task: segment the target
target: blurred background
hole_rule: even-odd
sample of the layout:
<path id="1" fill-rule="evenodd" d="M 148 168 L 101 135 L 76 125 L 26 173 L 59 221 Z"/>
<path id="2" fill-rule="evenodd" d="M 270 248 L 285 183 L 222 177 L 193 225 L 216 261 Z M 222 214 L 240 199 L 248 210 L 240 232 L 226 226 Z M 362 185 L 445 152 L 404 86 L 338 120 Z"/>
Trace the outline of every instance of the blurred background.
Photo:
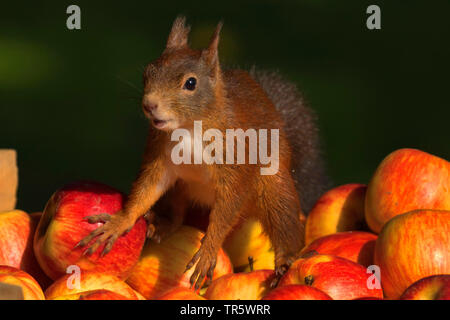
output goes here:
<path id="1" fill-rule="evenodd" d="M 393 150 L 405 147 L 417 148 L 450 160 L 449 100 L 450 52 L 450 4 L 449 0 L 419 1 L 335 1 L 331 0 L 185 1 L 55 1 L 31 2 L 9 1 L 2 4 L 0 15 L 0 148 L 15 148 L 18 152 L 19 176 L 18 208 L 31 212 L 42 210 L 47 200 L 56 189 L 73 180 L 84 179 L 96 180 L 128 192 L 139 168 L 148 124 L 140 108 L 142 70 L 145 65 L 159 56 L 163 49 L 173 20 L 180 13 L 185 14 L 192 27 L 191 43 L 196 49 L 206 46 L 216 23 L 221 19 L 225 21 L 220 48 L 220 57 L 223 64 L 235 67 L 248 68 L 254 65 L 261 68 L 278 70 L 299 86 L 309 104 L 318 114 L 324 152 L 329 172 L 336 185 L 353 182 L 367 183 L 380 161 Z M 366 7 L 371 4 L 380 5 L 382 29 L 371 31 L 366 28 Z M 66 28 L 66 9 L 72 3 L 81 7 L 81 30 L 71 31 Z"/>

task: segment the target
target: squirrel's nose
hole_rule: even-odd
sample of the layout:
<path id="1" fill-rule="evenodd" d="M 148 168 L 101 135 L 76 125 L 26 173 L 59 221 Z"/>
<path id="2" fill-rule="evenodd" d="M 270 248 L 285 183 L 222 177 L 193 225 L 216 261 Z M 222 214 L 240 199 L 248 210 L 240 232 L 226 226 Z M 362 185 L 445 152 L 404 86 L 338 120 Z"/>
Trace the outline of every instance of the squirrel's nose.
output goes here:
<path id="1" fill-rule="evenodd" d="M 145 102 L 143 105 L 144 109 L 148 112 L 150 113 L 157 108 L 158 105 L 156 103 L 152 102 Z"/>

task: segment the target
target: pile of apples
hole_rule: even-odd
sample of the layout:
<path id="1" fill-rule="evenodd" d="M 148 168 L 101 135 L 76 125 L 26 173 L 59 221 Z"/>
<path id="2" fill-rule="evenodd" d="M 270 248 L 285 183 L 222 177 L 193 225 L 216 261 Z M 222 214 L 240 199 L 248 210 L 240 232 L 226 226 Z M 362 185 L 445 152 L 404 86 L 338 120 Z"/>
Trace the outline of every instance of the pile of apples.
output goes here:
<path id="1" fill-rule="evenodd" d="M 184 272 L 186 265 L 200 246 L 209 218 L 200 211 L 191 213 L 182 227 L 159 243 L 146 239 L 147 224 L 143 218 L 139 219 L 132 230 L 118 239 L 109 254 L 101 256 L 102 246 L 93 255 L 83 255 L 85 248 L 75 247 L 78 242 L 102 223 L 90 224 L 84 217 L 102 213 L 114 214 L 122 208 L 126 196 L 111 187 L 95 182 L 79 182 L 67 185 L 54 193 L 42 213 L 28 214 L 19 210 L 0 213 L 0 283 L 21 286 L 24 299 L 73 300 L 142 300 L 146 299 L 179 300 L 259 300 L 293 300 L 450 299 L 450 162 L 416 149 L 400 149 L 390 154 L 380 163 L 368 185 L 350 184 L 337 187 L 323 194 L 307 217 L 305 233 L 305 247 L 274 290 L 270 286 L 274 276 L 274 254 L 269 238 L 265 235 L 259 222 L 251 219 L 240 222 L 228 237 L 219 253 L 212 283 L 196 291 L 190 288 L 189 279 L 195 268 Z"/>

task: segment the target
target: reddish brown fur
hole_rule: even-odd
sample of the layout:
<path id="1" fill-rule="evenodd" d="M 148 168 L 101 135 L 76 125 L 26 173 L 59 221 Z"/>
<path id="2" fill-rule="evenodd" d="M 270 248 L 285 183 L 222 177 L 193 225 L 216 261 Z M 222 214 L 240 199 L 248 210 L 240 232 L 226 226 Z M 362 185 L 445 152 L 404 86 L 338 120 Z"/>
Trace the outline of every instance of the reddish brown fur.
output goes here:
<path id="1" fill-rule="evenodd" d="M 305 112 L 304 116 L 297 117 L 307 130 L 296 135 L 291 127 L 287 127 L 285 107 L 289 105 L 291 100 L 285 98 L 286 92 L 265 90 L 266 80 L 272 78 L 276 88 L 280 89 L 281 80 L 273 76 L 250 74 L 242 70 L 222 70 L 219 63 L 217 50 L 221 23 L 217 28 L 207 49 L 200 51 L 191 50 L 187 45 L 188 27 L 184 27 L 184 18 L 177 18 L 173 26 L 166 49 L 158 59 L 147 67 L 144 76 L 144 94 L 143 101 L 144 111 L 150 119 L 168 119 L 168 129 L 160 131 L 150 126 L 147 146 L 140 174 L 133 186 L 129 199 L 121 213 L 115 215 L 93 234 L 84 240 L 82 245 L 86 245 L 93 237 L 100 236 L 90 250 L 94 250 L 104 241 L 109 248 L 116 238 L 133 226 L 135 221 L 152 207 L 157 213 L 150 211 L 148 215 L 150 236 L 158 240 L 181 225 L 187 207 L 192 201 L 211 208 L 210 221 L 202 246 L 189 264 L 188 269 L 198 262 L 191 280 L 197 287 L 206 276 L 210 278 L 215 265 L 216 255 L 226 236 L 241 217 L 255 216 L 260 219 L 274 246 L 276 271 L 280 277 L 296 258 L 304 244 L 304 228 L 299 217 L 302 213 L 296 186 L 303 183 L 292 178 L 292 168 L 299 168 L 305 178 L 305 188 L 320 189 L 324 184 L 316 186 L 323 175 L 320 166 L 315 125 L 309 110 L 301 104 L 297 112 Z M 195 120 L 202 120 L 203 131 L 213 127 L 224 133 L 226 129 L 279 129 L 279 169 L 276 175 L 260 175 L 260 165 L 250 164 L 231 165 L 227 164 L 183 164 L 176 166 L 171 162 L 170 151 L 174 144 L 170 139 L 170 133 L 175 127 L 191 129 Z M 183 89 L 183 84 L 191 75 L 198 79 L 197 89 L 191 92 Z M 146 105 L 157 106 L 150 112 Z M 298 143 L 288 141 L 297 138 L 302 142 Z M 167 203 L 172 209 L 167 211 Z M 318 197 L 317 190 L 313 196 Z"/>

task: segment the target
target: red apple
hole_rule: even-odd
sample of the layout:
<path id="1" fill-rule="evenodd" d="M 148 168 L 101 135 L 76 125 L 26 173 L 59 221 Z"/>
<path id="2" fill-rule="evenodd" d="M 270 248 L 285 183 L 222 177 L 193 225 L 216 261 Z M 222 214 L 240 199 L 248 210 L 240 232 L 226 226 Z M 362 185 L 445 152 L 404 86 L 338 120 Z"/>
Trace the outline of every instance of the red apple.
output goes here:
<path id="1" fill-rule="evenodd" d="M 422 279 L 414 283 L 409 287 L 405 291 L 402 295 L 400 299 L 403 300 L 450 300 L 450 275 L 434 275 Z"/>
<path id="2" fill-rule="evenodd" d="M 374 260 L 375 264 L 380 267 L 382 285 L 386 297 L 390 299 L 397 299 L 410 285 L 418 280 L 431 275 L 442 274 L 450 274 L 450 211 L 434 210 L 416 210 L 395 217 L 385 224 L 376 242 Z"/>
<path id="3" fill-rule="evenodd" d="M 413 149 L 400 149 L 390 154 L 380 163 L 369 184 L 366 197 L 365 210 L 366 220 L 369 226 L 374 232 L 379 233 L 385 223 L 395 216 L 407 212 L 418 209 L 435 209 L 450 210 L 450 162 L 422 151 Z"/>
<path id="4" fill-rule="evenodd" d="M 330 296 L 318 289 L 311 286 L 306 285 L 294 284 L 286 285 L 276 288 L 263 297 L 262 300 L 333 300 Z"/>
<path id="5" fill-rule="evenodd" d="M 25 264 L 22 269 L 31 274 L 35 280 L 40 284 L 41 288 L 45 291 L 45 289 L 49 287 L 53 282 L 53 280 L 47 276 L 45 272 L 42 269 L 38 262 L 34 252 L 33 245 L 34 235 L 40 220 L 43 214 L 42 212 L 34 212 L 29 215 L 31 219 L 33 228 L 33 233 L 30 239 L 30 248 L 27 254 L 29 252 L 31 256 L 29 259 L 29 263 Z"/>
<path id="6" fill-rule="evenodd" d="M 158 297 L 157 296 L 157 300 L 206 300 L 206 299 L 196 293 L 191 289 L 190 289 L 183 287 L 177 287 L 172 289 L 171 289 Z"/>
<path id="7" fill-rule="evenodd" d="M 111 251 L 102 257 L 100 255 L 104 247 L 102 244 L 92 256 L 83 255 L 85 248 L 80 247 L 75 248 L 76 244 L 91 232 L 101 225 L 101 223 L 93 224 L 88 223 L 84 218 L 88 216 L 103 213 L 114 214 L 121 209 L 124 201 L 124 195 L 111 187 L 95 182 L 78 182 L 66 186 L 54 193 L 47 204 L 37 229 L 34 241 L 34 250 L 39 263 L 47 275 L 55 280 L 65 274 L 68 266 L 75 265 L 86 271 L 92 270 L 112 274 L 124 279 L 128 276 L 131 269 L 137 262 L 146 238 L 146 223 L 143 217 L 139 219 L 129 233 L 120 237 L 115 243 Z"/>
<path id="8" fill-rule="evenodd" d="M 14 211 L 2 212 L 0 214 L 0 265 L 4 265 L 14 267 L 20 269 L 28 262 L 26 260 L 32 256 L 32 244 L 33 232 L 34 232 L 32 220 L 28 214 L 20 210 L 12 210 Z"/>
<path id="9" fill-rule="evenodd" d="M 310 252 L 315 252 L 322 254 L 335 255 L 352 261 L 360 264 L 366 267 L 373 264 L 373 259 L 375 244 L 377 236 L 369 232 L 357 231 L 349 231 L 345 232 L 341 232 L 319 238 L 315 240 L 302 250 L 301 254 L 304 255 Z"/>
<path id="10" fill-rule="evenodd" d="M 133 300 L 145 300 L 140 294 L 133 289 L 121 279 L 113 275 L 92 271 L 83 271 L 79 276 L 79 288 L 77 285 L 75 274 L 68 274 L 55 281 L 45 292 L 45 296 L 47 300 L 64 299 L 74 300 L 79 299 L 80 295 L 84 295 L 95 290 L 106 290 L 111 291 L 128 299 Z"/>
<path id="11" fill-rule="evenodd" d="M 61 296 L 53 299 L 51 300 L 133 300 L 122 295 L 114 292 L 113 291 L 105 290 L 99 289 L 101 290 L 94 290 Z"/>
<path id="12" fill-rule="evenodd" d="M 148 299 L 153 299 L 170 289 L 176 287 L 190 287 L 189 279 L 195 269 L 195 266 L 186 272 L 185 271 L 186 266 L 201 246 L 201 240 L 204 235 L 200 230 L 187 226 L 181 226 L 178 230 L 164 239 L 159 244 L 149 241 L 145 246 L 138 264 L 134 267 L 127 281 L 128 284 Z M 213 279 L 232 272 L 232 265 L 226 253 L 221 249 L 217 256 L 217 262 L 214 272 Z"/>
<path id="13" fill-rule="evenodd" d="M 37 280 L 41 287 L 45 288 L 49 285 L 51 280 L 43 273 L 35 257 L 33 250 L 33 239 L 36 227 L 39 221 L 40 216 L 36 213 L 30 215 L 20 210 L 14 210 L 0 213 L 0 265 L 9 266 L 20 269 L 30 274 L 33 278 Z"/>
<path id="14" fill-rule="evenodd" d="M 364 203 L 366 190 L 366 186 L 361 184 L 346 184 L 330 190 L 322 195 L 311 210 L 307 218 L 305 228 L 305 241 L 306 245 L 321 237 L 339 232 L 361 230 L 365 228 L 364 209 Z"/>
<path id="15" fill-rule="evenodd" d="M 300 259 L 294 262 L 290 268 L 280 281 L 279 287 L 291 284 L 306 284 L 316 288 L 326 293 L 332 298 L 336 300 L 350 300 L 363 297 L 376 297 L 383 298 L 383 292 L 380 288 L 369 286 L 370 277 L 372 273 L 368 274 L 366 268 L 352 261 L 340 257 L 329 255 L 315 255 L 310 257 Z"/>
<path id="16" fill-rule="evenodd" d="M 206 291 L 204 298 L 211 300 L 259 300 L 270 291 L 270 285 L 274 278 L 274 270 L 257 270 L 250 272 L 245 272 L 225 275 L 213 281 Z"/>
<path id="17" fill-rule="evenodd" d="M 35 279 L 27 273 L 23 271 L 13 267 L 7 266 L 0 266 L 0 283 L 4 283 L 21 287 L 23 295 L 24 300 L 45 300 L 44 294 L 41 288 Z"/>

